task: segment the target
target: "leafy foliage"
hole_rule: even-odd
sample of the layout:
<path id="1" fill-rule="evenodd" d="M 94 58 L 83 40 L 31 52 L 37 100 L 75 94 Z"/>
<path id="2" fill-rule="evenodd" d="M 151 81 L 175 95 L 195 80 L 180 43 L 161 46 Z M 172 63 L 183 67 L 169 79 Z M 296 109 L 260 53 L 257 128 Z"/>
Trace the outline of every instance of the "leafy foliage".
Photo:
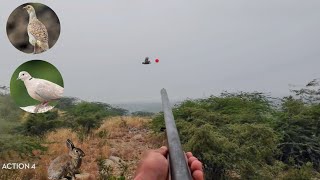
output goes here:
<path id="1" fill-rule="evenodd" d="M 50 131 L 53 131 L 58 128 L 65 127 L 71 128 L 79 132 L 80 135 L 86 136 L 91 130 L 91 129 L 99 127 L 102 120 L 103 119 L 109 116 L 113 116 L 124 115 L 128 113 L 128 111 L 120 108 L 116 108 L 104 103 L 79 102 L 79 100 L 75 98 L 64 98 L 59 104 L 59 109 L 57 110 L 36 114 L 25 113 L 18 107 L 14 103 L 8 94 L 0 93 L 0 156 L 4 156 L 13 151 L 23 155 L 32 155 L 32 150 L 38 149 L 39 150 L 45 150 L 45 147 L 41 146 L 41 137 Z"/>
<path id="2" fill-rule="evenodd" d="M 16 152 L 22 156 L 26 155 L 27 156 L 32 156 L 32 150 L 38 149 L 39 150 L 46 150 L 46 148 L 45 147 L 41 145 L 41 141 L 40 139 L 26 136 L 18 135 L 5 135 L 0 138 L 0 157 L 4 158 L 5 156 L 6 155 L 11 153 L 12 152 Z"/>
<path id="3" fill-rule="evenodd" d="M 85 134 L 89 134 L 93 128 L 97 128 L 100 126 L 103 119 L 110 116 L 116 116 L 123 115 L 127 114 L 127 110 L 126 110 L 119 108 L 115 108 L 111 106 L 108 104 L 96 102 L 82 102 L 78 104 L 77 104 L 71 109 L 68 112 L 68 120 L 71 125 L 74 129 L 79 130 Z"/>
<path id="4" fill-rule="evenodd" d="M 306 105 L 300 100 L 293 99 L 292 97 L 288 97 L 290 98 L 285 98 L 283 104 L 281 112 L 279 112 L 279 118 L 276 129 L 282 136 L 282 140 L 279 145 L 279 149 L 283 152 L 282 153 L 279 158 L 283 161 L 287 163 L 292 163 L 291 161 L 295 161 L 293 163 L 300 166 L 308 162 L 312 162 L 316 169 L 320 170 L 320 116 L 320 104 Z"/>
<path id="5" fill-rule="evenodd" d="M 0 157 L 3 158 L 7 157 L 8 154 L 12 154 L 14 152 L 18 153 L 21 157 L 32 156 L 32 150 L 38 149 L 41 150 L 45 150 L 45 147 L 42 146 L 39 138 L 33 137 L 24 136 L 19 133 L 21 132 L 16 132 L 16 128 L 19 126 L 21 117 L 23 112 L 20 108 L 15 105 L 9 95 L 4 93 L 0 95 L 0 151 Z"/>
<path id="6" fill-rule="evenodd" d="M 246 93 L 242 92 L 238 93 L 230 93 L 224 92 L 219 97 L 213 96 L 205 99 L 187 100 L 176 106 L 173 111 L 181 141 L 186 150 L 191 150 L 204 164 L 206 179 L 225 179 L 239 177 L 246 179 L 273 179 L 278 177 L 285 169 L 285 164 L 291 168 L 286 177 L 299 173 L 309 173 L 305 167 L 313 164 L 314 169 L 319 171 L 320 123 L 320 104 L 303 101 L 302 98 L 284 97 L 279 107 L 274 105 L 275 99 L 269 97 L 261 93 Z M 159 132 L 164 126 L 163 114 L 161 113 L 153 118 L 152 126 L 155 131 Z"/>
<path id="7" fill-rule="evenodd" d="M 275 99 L 258 92 L 248 93 L 244 92 L 234 93 L 225 92 L 218 96 L 213 96 L 203 99 L 187 100 L 175 106 L 173 112 L 179 132 L 180 138 L 185 150 L 192 151 L 204 164 L 206 179 L 255 179 L 305 179 L 318 178 L 320 170 L 320 114 L 319 89 L 304 88 L 300 90 L 291 90 L 295 95 L 282 98 L 279 104 L 275 105 Z M 101 125 L 102 120 L 108 117 L 127 115 L 128 111 L 124 109 L 115 107 L 105 103 L 80 101 L 75 98 L 64 98 L 58 105 L 58 110 L 40 114 L 30 114 L 26 115 L 15 105 L 7 94 L 0 92 L 0 157 L 13 151 L 25 155 L 30 156 L 35 149 L 46 150 L 40 144 L 42 136 L 47 132 L 62 127 L 72 128 L 84 137 Z M 124 177 L 114 177 L 111 173 L 112 169 L 103 165 L 102 159 L 97 159 L 101 179 L 120 179 Z M 152 127 L 156 132 L 160 133 L 164 126 L 163 112 L 153 115 Z M 145 112 L 135 112 L 131 115 L 140 116 L 152 116 Z M 102 138 L 108 135 L 108 131 L 100 131 L 97 135 Z M 128 168 L 123 166 L 123 173 Z"/>
<path id="8" fill-rule="evenodd" d="M 55 129 L 62 126 L 63 124 L 63 122 L 62 121 L 58 119 L 58 112 L 56 111 L 48 111 L 50 112 L 35 114 L 29 114 L 29 115 L 26 120 L 26 121 L 23 122 L 21 126 L 17 128 L 17 131 L 25 135 L 31 135 L 42 136 L 47 132 L 51 130 Z"/>
<path id="9" fill-rule="evenodd" d="M 64 98 L 60 99 L 58 103 L 55 107 L 61 110 L 67 111 L 68 110 L 72 109 L 76 104 L 76 103 L 80 101 L 79 99 L 72 97 L 62 97 Z"/>
<path id="10" fill-rule="evenodd" d="M 303 167 L 297 168 L 290 168 L 287 173 L 283 178 L 283 180 L 308 180 L 312 179 L 313 175 L 313 172 L 312 163 L 307 163 L 302 166 Z"/>
<path id="11" fill-rule="evenodd" d="M 152 116 L 155 114 L 151 112 L 139 111 L 135 111 L 137 112 L 133 112 L 130 114 L 134 116 L 147 117 Z"/>
<path id="12" fill-rule="evenodd" d="M 68 127 L 73 129 L 79 132 L 79 135 L 84 136 L 88 135 L 92 129 L 99 127 L 103 119 L 110 116 L 124 115 L 128 111 L 120 108 L 115 108 L 109 105 L 104 103 L 90 102 L 82 102 L 74 104 L 77 99 L 73 98 L 66 98 L 63 104 L 60 104 L 60 108 L 66 110 L 62 112 L 56 111 L 50 111 L 45 113 L 37 114 L 29 114 L 24 122 L 20 126 L 16 128 L 16 131 L 25 135 L 32 135 L 41 136 L 50 131 L 63 127 Z"/>

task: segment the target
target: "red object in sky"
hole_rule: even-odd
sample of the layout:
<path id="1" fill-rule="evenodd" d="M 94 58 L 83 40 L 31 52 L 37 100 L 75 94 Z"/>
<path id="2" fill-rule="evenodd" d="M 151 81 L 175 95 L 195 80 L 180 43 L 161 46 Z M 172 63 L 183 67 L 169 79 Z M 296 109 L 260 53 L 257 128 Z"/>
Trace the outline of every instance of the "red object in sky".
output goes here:
<path id="1" fill-rule="evenodd" d="M 155 62 L 158 63 L 159 63 L 159 59 L 155 59 Z"/>

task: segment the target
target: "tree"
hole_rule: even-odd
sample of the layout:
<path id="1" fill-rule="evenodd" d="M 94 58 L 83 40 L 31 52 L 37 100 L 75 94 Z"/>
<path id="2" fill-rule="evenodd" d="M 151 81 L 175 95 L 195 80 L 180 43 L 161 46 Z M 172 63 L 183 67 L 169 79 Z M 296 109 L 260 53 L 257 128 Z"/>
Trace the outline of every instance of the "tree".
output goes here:
<path id="1" fill-rule="evenodd" d="M 314 166 L 315 168 L 320 169 L 320 104 L 308 104 L 301 99 L 295 99 L 291 96 L 283 99 L 282 108 L 278 115 L 279 118 L 277 124 L 276 129 L 282 137 L 279 145 L 278 146 L 282 153 L 279 158 L 281 160 L 288 164 L 294 164 L 298 166 L 302 166 L 310 161 Z"/>
<path id="2" fill-rule="evenodd" d="M 55 129 L 62 126 L 63 124 L 63 122 L 62 121 L 58 119 L 58 111 L 49 111 L 45 113 L 31 114 L 29 114 L 25 122 L 22 123 L 22 125 L 16 128 L 16 131 L 25 135 L 31 135 L 42 136 L 47 132 Z"/>
<path id="3" fill-rule="evenodd" d="M 107 117 L 112 116 L 123 115 L 127 113 L 127 110 L 119 108 L 115 108 L 110 105 L 105 103 L 95 102 L 81 102 L 77 104 L 73 107 L 73 108 L 69 110 L 67 118 L 71 127 L 75 129 L 79 130 L 85 134 L 86 136 L 90 133 L 93 128 L 96 128 L 100 126 L 103 119 Z"/>
<path id="4" fill-rule="evenodd" d="M 268 98 L 261 93 L 223 93 L 220 97 L 212 96 L 205 99 L 187 100 L 176 106 L 173 111 L 180 137 L 181 142 L 184 146 L 186 150 L 192 151 L 204 164 L 206 178 L 209 179 L 229 178 L 230 174 L 234 173 L 240 176 L 244 179 L 264 179 L 271 170 L 267 171 L 265 167 L 270 167 L 276 162 L 277 146 L 279 142 L 279 138 L 276 132 L 272 128 L 270 121 L 274 120 L 274 110 Z M 159 131 L 164 125 L 163 114 L 159 114 L 153 119 L 152 124 L 155 131 Z"/>
<path id="5" fill-rule="evenodd" d="M 80 101 L 78 98 L 70 97 L 65 97 L 61 98 L 56 106 L 56 108 L 60 109 L 61 110 L 68 110 L 72 108 L 76 105 L 77 102 L 81 102 Z"/>
<path id="6" fill-rule="evenodd" d="M 135 116 L 148 117 L 152 116 L 155 114 L 151 112 L 139 111 L 135 111 L 137 112 L 132 112 L 131 115 Z"/>

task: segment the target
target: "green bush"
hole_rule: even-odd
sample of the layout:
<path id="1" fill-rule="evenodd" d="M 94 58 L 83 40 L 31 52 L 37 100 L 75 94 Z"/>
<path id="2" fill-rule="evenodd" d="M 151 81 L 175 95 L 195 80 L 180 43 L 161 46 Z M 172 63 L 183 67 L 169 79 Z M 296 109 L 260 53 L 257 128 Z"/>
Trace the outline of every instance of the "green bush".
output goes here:
<path id="1" fill-rule="evenodd" d="M 127 114 L 128 111 L 124 109 L 119 108 L 115 108 L 108 104 L 96 102 L 81 102 L 71 107 L 73 108 L 68 109 L 67 113 L 64 118 L 66 121 L 69 127 L 70 127 L 77 131 L 80 136 L 81 140 L 85 137 L 90 133 L 92 129 L 100 127 L 101 124 L 103 120 L 104 119 L 111 116 L 116 116 L 123 115 Z"/>
<path id="2" fill-rule="evenodd" d="M 37 138 L 19 135 L 2 135 L 0 139 L 0 157 L 2 158 L 6 158 L 8 154 L 13 151 L 16 152 L 21 155 L 21 157 L 33 156 L 32 151 L 33 150 L 42 150 L 42 151 L 46 150 L 46 147 L 42 146 L 41 143 L 42 143 L 41 139 Z"/>
<path id="3" fill-rule="evenodd" d="M 25 135 L 43 136 L 47 132 L 63 126 L 64 122 L 58 118 L 58 112 L 56 111 L 49 111 L 45 113 L 31 114 L 29 114 L 27 118 L 22 124 L 22 125 L 17 128 L 16 127 L 17 132 L 21 133 Z"/>
<path id="4" fill-rule="evenodd" d="M 174 107 L 173 112 L 180 137 L 181 142 L 186 150 L 191 151 L 204 163 L 205 174 L 207 179 L 228 179 L 235 175 L 245 179 L 274 179 L 279 177 L 285 166 L 291 167 L 303 167 L 310 161 L 315 169 L 319 171 L 320 154 L 320 107 L 319 103 L 307 103 L 302 100 L 287 97 L 283 98 L 280 106 L 275 106 L 275 99 L 266 96 L 261 93 L 241 93 L 223 93 L 220 97 L 212 96 L 205 99 L 187 100 Z M 163 112 L 153 118 L 152 127 L 154 131 L 159 132 L 164 126 Z"/>
<path id="5" fill-rule="evenodd" d="M 312 163 L 309 163 L 309 162 L 305 164 L 302 167 L 298 168 L 290 168 L 287 172 L 283 178 L 283 180 L 310 180 L 313 176 L 313 171 L 314 171 L 312 167 Z"/>
<path id="6" fill-rule="evenodd" d="M 319 104 L 306 104 L 301 100 L 297 100 L 291 97 L 284 98 L 281 110 L 278 114 L 278 118 L 276 129 L 281 135 L 281 141 L 278 146 L 282 153 L 280 155 L 279 159 L 283 161 L 288 164 L 290 164 L 290 161 L 295 161 L 292 163 L 300 167 L 308 162 L 312 162 L 314 167 L 319 170 L 320 168 L 320 131 L 319 127 L 320 121 L 320 108 Z"/>

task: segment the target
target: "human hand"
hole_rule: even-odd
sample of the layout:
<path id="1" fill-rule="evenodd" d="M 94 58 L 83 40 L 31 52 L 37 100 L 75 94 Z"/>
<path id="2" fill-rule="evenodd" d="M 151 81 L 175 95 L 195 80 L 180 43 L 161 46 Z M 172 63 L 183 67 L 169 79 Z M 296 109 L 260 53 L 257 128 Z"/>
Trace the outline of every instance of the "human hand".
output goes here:
<path id="1" fill-rule="evenodd" d="M 160 148 L 159 149 L 147 151 L 143 156 L 142 160 L 140 162 L 136 172 L 135 179 L 136 180 L 167 180 L 169 176 L 168 175 L 169 172 L 168 169 L 169 166 L 167 158 L 168 148 L 164 146 Z M 193 156 L 191 152 L 186 153 L 187 158 L 190 171 L 194 180 L 204 180 L 203 173 L 202 164 L 198 159 Z"/>
<path id="2" fill-rule="evenodd" d="M 144 153 L 143 157 L 138 166 L 134 180 L 166 180 L 168 176 L 168 161 L 166 158 L 168 152 L 168 148 L 164 146 L 160 148 L 155 150 L 150 150 Z"/>
<path id="3" fill-rule="evenodd" d="M 193 179 L 194 180 L 204 180 L 204 176 L 202 164 L 196 157 L 195 158 L 191 152 L 187 152 L 186 155 L 188 159 L 188 162 L 189 168 L 191 172 Z"/>

